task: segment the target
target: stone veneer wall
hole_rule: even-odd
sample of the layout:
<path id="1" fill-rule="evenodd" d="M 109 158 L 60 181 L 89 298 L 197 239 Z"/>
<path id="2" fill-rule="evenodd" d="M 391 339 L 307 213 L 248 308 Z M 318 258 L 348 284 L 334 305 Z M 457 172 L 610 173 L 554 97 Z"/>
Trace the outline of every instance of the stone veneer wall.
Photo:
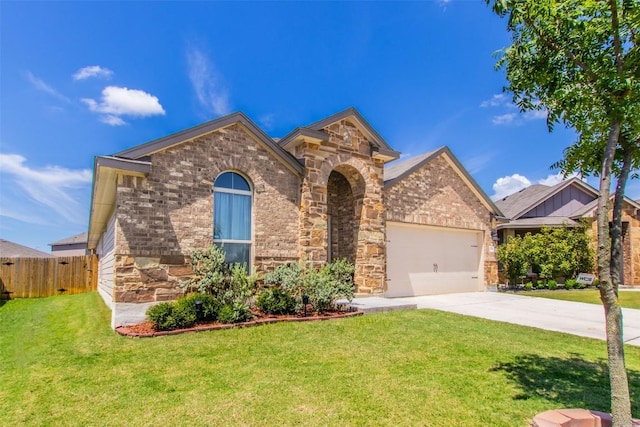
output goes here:
<path id="1" fill-rule="evenodd" d="M 354 279 L 358 293 L 369 293 L 383 290 L 385 281 L 385 228 L 384 207 L 382 199 L 383 177 L 383 161 L 372 158 L 368 140 L 349 120 L 342 120 L 327 126 L 324 130 L 329 136 L 329 141 L 321 144 L 307 142 L 296 147 L 295 156 L 305 160 L 305 175 L 302 183 L 299 230 L 301 257 L 313 263 L 323 263 L 327 261 L 327 186 L 331 172 L 335 170 L 343 175 L 351 185 L 360 213 L 360 224 L 357 234 L 357 243 Z M 357 193 L 357 188 L 365 189 L 361 197 Z"/>
<path id="2" fill-rule="evenodd" d="M 640 220 L 635 214 L 635 209 L 627 205 L 623 209 L 623 251 L 624 285 L 640 286 Z M 597 221 L 594 213 L 592 220 L 590 233 L 592 241 L 592 247 L 596 257 L 595 264 L 597 267 Z M 627 225 L 625 230 L 624 222 Z"/>
<path id="3" fill-rule="evenodd" d="M 248 179 L 253 189 L 253 268 L 259 271 L 271 269 L 283 263 L 298 259 L 298 232 L 300 177 L 286 166 L 239 123 L 151 155 L 152 169 L 148 177 L 142 178 L 119 176 L 116 199 L 115 302 L 147 302 L 174 299 L 182 293 L 176 282 L 189 276 L 188 254 L 191 249 L 212 245 L 213 225 L 213 183 L 220 173 L 231 170 L 241 173 Z"/>
<path id="4" fill-rule="evenodd" d="M 484 231 L 484 280 L 486 285 L 498 283 L 498 273 L 496 251 L 491 252 L 489 247 L 495 247 L 491 235 L 491 217 L 489 211 L 469 188 L 442 155 L 385 189 L 386 220 L 390 221 Z"/>

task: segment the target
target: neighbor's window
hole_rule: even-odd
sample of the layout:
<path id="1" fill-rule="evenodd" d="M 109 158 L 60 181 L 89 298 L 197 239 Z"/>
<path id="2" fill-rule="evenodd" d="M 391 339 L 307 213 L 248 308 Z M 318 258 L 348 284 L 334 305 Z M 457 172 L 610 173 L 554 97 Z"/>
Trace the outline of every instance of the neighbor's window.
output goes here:
<path id="1" fill-rule="evenodd" d="M 251 239 L 251 217 L 252 195 L 251 189 L 246 179 L 234 172 L 226 172 L 218 176 L 214 184 L 214 244 L 224 248 L 227 263 L 246 263 L 248 270 L 250 267 Z"/>

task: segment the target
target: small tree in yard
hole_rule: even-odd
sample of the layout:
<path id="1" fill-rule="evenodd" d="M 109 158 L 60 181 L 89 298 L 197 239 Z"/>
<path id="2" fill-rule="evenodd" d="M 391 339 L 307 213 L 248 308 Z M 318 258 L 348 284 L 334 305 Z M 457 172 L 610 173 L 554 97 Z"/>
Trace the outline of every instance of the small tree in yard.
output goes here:
<path id="1" fill-rule="evenodd" d="M 508 18 L 507 28 L 512 37 L 512 45 L 501 52 L 497 66 L 505 67 L 509 83 L 506 89 L 512 92 L 515 103 L 523 110 L 546 110 L 549 129 L 558 121 L 575 129 L 580 139 L 566 150 L 564 160 L 558 163 L 564 172 L 577 170 L 586 173 L 595 172 L 600 179 L 597 217 L 598 235 L 597 257 L 600 293 L 605 312 L 613 426 L 631 426 L 631 410 L 628 381 L 624 360 L 622 329 L 622 314 L 617 293 L 620 271 L 622 199 L 629 173 L 640 165 L 640 43 L 640 2 L 636 0 L 485 0 L 499 16 Z M 613 229 L 609 230 L 609 203 L 612 174 L 618 177 L 613 213 Z"/>
<path id="2" fill-rule="evenodd" d="M 512 236 L 508 238 L 506 243 L 499 246 L 497 255 L 498 261 L 502 264 L 510 286 L 512 286 L 518 282 L 518 279 L 526 275 L 531 265 L 529 261 L 528 252 L 523 242 L 523 238 L 519 236 Z"/>

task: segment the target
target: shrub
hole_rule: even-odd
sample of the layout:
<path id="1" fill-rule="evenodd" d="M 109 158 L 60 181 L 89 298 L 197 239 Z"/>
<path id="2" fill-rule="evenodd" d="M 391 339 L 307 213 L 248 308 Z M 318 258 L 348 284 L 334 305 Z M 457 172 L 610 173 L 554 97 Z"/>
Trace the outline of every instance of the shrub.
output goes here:
<path id="1" fill-rule="evenodd" d="M 533 289 L 533 285 L 532 282 L 527 282 L 524 286 L 525 291 L 530 291 Z"/>
<path id="2" fill-rule="evenodd" d="M 202 301 L 202 316 L 201 320 L 206 321 L 216 321 L 221 307 L 221 303 L 213 296 L 209 294 L 193 293 L 183 298 L 189 303 L 193 305 L 194 309 L 196 308 L 196 301 Z M 197 309 L 196 312 L 197 315 Z"/>
<path id="3" fill-rule="evenodd" d="M 519 278 L 525 276 L 530 266 L 528 253 L 522 237 L 518 236 L 513 237 L 509 237 L 506 243 L 499 246 L 497 256 L 500 263 L 504 266 L 505 274 L 509 281 L 509 285 L 513 287 L 517 282 Z"/>
<path id="4" fill-rule="evenodd" d="M 557 283 L 555 280 L 551 279 L 550 278 L 547 282 L 547 286 L 549 290 L 556 290 L 558 287 Z"/>
<path id="5" fill-rule="evenodd" d="M 594 279 L 592 283 L 592 286 L 597 287 L 599 287 L 600 283 L 599 279 Z"/>
<path id="6" fill-rule="evenodd" d="M 570 290 L 576 288 L 576 285 L 577 283 L 575 279 L 567 279 L 565 282 L 565 286 L 564 284 L 565 289 Z"/>
<path id="7" fill-rule="evenodd" d="M 154 326 L 157 330 L 170 330 L 176 328 L 173 316 L 173 303 L 163 302 L 149 308 L 146 313 L 149 320 Z"/>
<path id="8" fill-rule="evenodd" d="M 267 289 L 261 292 L 256 301 L 256 306 L 263 312 L 269 314 L 291 314 L 296 312 L 297 305 L 296 300 L 292 295 L 279 288 L 273 288 L 271 289 Z"/>
<path id="9" fill-rule="evenodd" d="M 195 324 L 197 317 L 195 303 L 188 298 L 183 297 L 175 301 L 173 309 L 173 316 L 176 328 L 182 328 L 189 327 Z"/>
<path id="10" fill-rule="evenodd" d="M 234 323 L 243 322 L 251 319 L 252 315 L 251 311 L 248 305 L 241 303 L 237 302 L 233 304 L 227 304 L 223 306 L 220 310 L 218 314 L 218 320 L 222 323 Z"/>
<path id="11" fill-rule="evenodd" d="M 218 314 L 218 320 L 222 323 L 234 323 L 234 313 L 232 305 L 223 305 Z"/>
<path id="12" fill-rule="evenodd" d="M 255 292 L 257 276 L 248 274 L 245 264 L 236 264 L 228 265 L 225 261 L 224 250 L 214 245 L 204 249 L 196 249 L 191 251 L 190 263 L 194 273 L 194 277 L 186 281 L 180 282 L 181 286 L 187 290 L 195 290 L 203 294 L 210 294 L 223 305 L 232 305 L 236 303 L 242 303 L 248 306 L 248 301 Z"/>
<path id="13" fill-rule="evenodd" d="M 575 287 L 577 289 L 584 289 L 588 286 L 586 284 L 578 282 L 576 282 Z"/>
<path id="14" fill-rule="evenodd" d="M 266 275 L 264 279 L 265 284 L 269 286 L 279 286 L 285 292 L 297 298 L 296 311 L 302 310 L 301 297 L 304 293 L 309 296 L 310 302 L 317 312 L 323 312 L 335 306 L 335 301 L 341 297 L 351 301 L 355 291 L 353 280 L 354 266 L 345 259 L 326 264 L 319 268 L 309 265 L 291 263 L 280 267 Z"/>
<path id="15" fill-rule="evenodd" d="M 184 297 L 173 303 L 164 302 L 153 306 L 148 309 L 146 314 L 149 320 L 157 330 L 170 330 L 192 326 L 196 320 L 196 316 L 195 307 L 188 302 Z"/>

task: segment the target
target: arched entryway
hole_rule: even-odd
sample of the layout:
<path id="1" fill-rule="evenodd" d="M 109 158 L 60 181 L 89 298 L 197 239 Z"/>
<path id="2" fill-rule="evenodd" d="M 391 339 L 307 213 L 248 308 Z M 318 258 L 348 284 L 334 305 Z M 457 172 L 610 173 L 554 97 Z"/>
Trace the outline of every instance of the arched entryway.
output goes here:
<path id="1" fill-rule="evenodd" d="M 363 199 L 365 191 L 364 181 L 359 172 L 350 166 L 342 165 L 333 170 L 330 174 L 327 184 L 327 260 L 331 262 L 340 259 L 345 259 L 352 263 L 357 263 L 358 245 L 358 235 L 360 228 Z"/>

